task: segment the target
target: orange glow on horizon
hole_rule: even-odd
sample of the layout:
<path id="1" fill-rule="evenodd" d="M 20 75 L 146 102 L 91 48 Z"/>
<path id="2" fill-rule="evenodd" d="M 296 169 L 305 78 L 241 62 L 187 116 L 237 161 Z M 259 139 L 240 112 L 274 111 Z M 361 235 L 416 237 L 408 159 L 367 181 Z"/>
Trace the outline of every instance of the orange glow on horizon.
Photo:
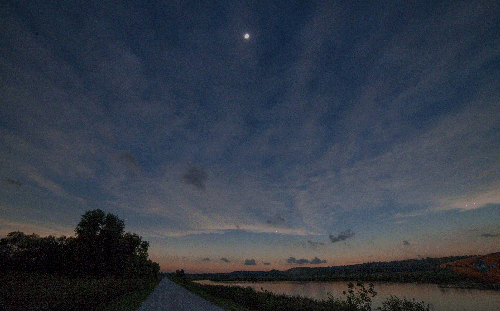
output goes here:
<path id="1" fill-rule="evenodd" d="M 421 259 L 429 257 L 435 258 L 451 256 L 472 255 L 483 255 L 498 251 L 498 248 L 488 247 L 474 250 L 465 250 L 458 252 L 451 249 L 441 250 L 437 248 L 432 250 L 428 250 L 424 255 L 419 255 L 393 250 L 395 252 L 383 252 L 376 254 L 369 254 L 351 257 L 346 255 L 342 258 L 337 257 L 333 259 L 325 258 L 327 262 L 323 264 L 290 264 L 283 260 L 264 265 L 262 261 L 256 260 L 257 265 L 244 265 L 243 260 L 231 260 L 231 262 L 224 262 L 220 260 L 212 260 L 205 261 L 200 258 L 176 257 L 161 257 L 150 256 L 150 259 L 160 264 L 161 272 L 165 272 L 170 273 L 182 269 L 188 274 L 197 273 L 228 273 L 236 271 L 264 271 L 277 270 L 284 271 L 292 268 L 303 267 L 313 268 L 318 267 L 344 266 L 374 262 L 386 262 L 413 259 Z"/>

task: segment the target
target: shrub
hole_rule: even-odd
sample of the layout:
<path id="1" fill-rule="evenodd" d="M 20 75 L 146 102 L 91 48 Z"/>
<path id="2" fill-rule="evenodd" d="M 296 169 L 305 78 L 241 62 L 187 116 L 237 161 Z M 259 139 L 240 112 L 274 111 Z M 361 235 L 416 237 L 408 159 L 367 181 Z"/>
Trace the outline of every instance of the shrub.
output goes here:
<path id="1" fill-rule="evenodd" d="M 382 303 L 382 307 L 377 308 L 377 310 L 384 311 L 429 311 L 430 309 L 428 305 L 426 307 L 424 302 L 418 302 L 414 300 L 416 299 L 410 300 L 403 298 L 399 298 L 392 295 Z"/>
<path id="2" fill-rule="evenodd" d="M 367 289 L 362 282 L 358 281 L 355 286 L 352 282 L 348 282 L 348 290 L 343 292 L 343 295 L 346 296 L 345 300 L 341 298 L 336 298 L 329 294 L 328 302 L 332 307 L 348 311 L 371 311 L 372 298 L 376 296 L 377 294 L 372 283 L 369 283 Z"/>

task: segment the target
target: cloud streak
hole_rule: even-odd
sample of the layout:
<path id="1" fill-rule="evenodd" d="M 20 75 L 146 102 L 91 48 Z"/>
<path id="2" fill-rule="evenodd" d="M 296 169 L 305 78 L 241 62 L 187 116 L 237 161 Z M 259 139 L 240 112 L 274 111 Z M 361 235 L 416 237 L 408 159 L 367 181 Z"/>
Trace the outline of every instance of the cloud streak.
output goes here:
<path id="1" fill-rule="evenodd" d="M 208 175 L 202 167 L 190 167 L 186 173 L 182 176 L 185 183 L 188 184 L 195 186 L 196 188 L 201 190 L 206 188 L 205 187 L 205 183 L 208 178 Z"/>
<path id="2" fill-rule="evenodd" d="M 484 234 L 479 235 L 482 237 L 489 238 L 493 238 L 500 237 L 500 234 L 482 233 Z"/>
<path id="3" fill-rule="evenodd" d="M 353 237 L 356 234 L 350 229 L 348 229 L 348 230 L 340 232 L 341 233 L 337 236 L 329 235 L 330 240 L 332 243 L 336 243 L 342 241 L 344 241 Z"/>
<path id="4" fill-rule="evenodd" d="M 307 264 L 320 264 L 328 262 L 326 260 L 322 260 L 317 257 L 311 260 L 303 259 L 297 259 L 294 257 L 289 257 L 286 261 L 286 263 L 291 264 L 300 264 L 298 265 Z"/>

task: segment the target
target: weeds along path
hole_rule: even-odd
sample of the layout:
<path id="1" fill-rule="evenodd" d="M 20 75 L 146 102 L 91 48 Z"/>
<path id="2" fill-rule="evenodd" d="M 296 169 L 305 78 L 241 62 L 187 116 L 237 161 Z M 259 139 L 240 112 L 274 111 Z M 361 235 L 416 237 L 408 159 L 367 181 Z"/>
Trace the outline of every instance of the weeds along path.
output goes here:
<path id="1" fill-rule="evenodd" d="M 200 297 L 190 292 L 186 289 L 165 277 L 143 303 L 137 311 L 160 311 L 164 310 L 175 311 L 223 311 L 223 310 Z"/>

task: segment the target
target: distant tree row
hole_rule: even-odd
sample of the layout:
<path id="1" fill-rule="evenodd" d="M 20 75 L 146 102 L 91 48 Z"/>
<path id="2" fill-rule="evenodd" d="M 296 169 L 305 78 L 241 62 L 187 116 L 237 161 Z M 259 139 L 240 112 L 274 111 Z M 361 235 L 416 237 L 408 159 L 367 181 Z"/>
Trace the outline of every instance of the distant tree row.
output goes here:
<path id="1" fill-rule="evenodd" d="M 124 231 L 124 222 L 114 215 L 98 209 L 84 213 L 75 230 L 77 236 L 73 237 L 62 236 L 57 238 L 53 236 L 41 237 L 35 234 L 27 235 L 22 232 L 12 232 L 0 240 L 0 270 L 5 271 L 11 270 L 47 273 L 56 273 L 73 276 L 97 278 L 107 276 L 129 278 L 149 276 L 156 276 L 159 271 L 159 265 L 148 259 L 148 251 L 149 243 L 136 234 Z"/>

